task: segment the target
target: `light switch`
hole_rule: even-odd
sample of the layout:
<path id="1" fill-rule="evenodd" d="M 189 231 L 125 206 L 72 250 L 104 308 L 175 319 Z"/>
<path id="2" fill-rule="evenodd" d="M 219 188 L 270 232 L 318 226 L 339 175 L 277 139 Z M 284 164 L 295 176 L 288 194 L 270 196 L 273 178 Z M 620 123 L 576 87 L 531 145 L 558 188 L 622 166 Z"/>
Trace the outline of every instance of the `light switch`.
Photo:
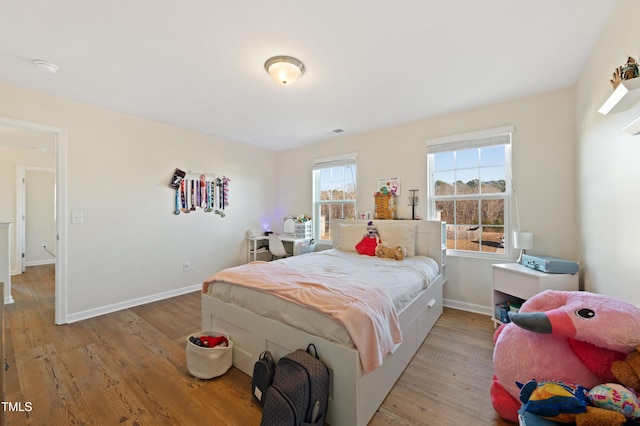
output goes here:
<path id="1" fill-rule="evenodd" d="M 81 211 L 75 211 L 71 213 L 71 223 L 74 224 L 82 224 L 83 222 L 83 212 Z"/>

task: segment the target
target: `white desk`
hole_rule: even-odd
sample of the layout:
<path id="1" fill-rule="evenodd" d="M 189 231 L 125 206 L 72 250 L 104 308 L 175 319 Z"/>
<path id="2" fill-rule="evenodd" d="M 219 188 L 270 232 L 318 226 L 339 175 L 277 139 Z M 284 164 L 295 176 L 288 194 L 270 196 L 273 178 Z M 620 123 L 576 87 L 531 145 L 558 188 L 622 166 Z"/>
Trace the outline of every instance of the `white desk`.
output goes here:
<path id="1" fill-rule="evenodd" d="M 247 239 L 247 260 L 248 262 L 257 260 L 257 256 L 261 254 L 270 254 L 268 247 L 268 242 L 269 238 L 266 236 L 258 236 Z M 283 235 L 279 235 L 287 252 L 295 256 L 300 254 L 300 247 L 303 245 L 308 244 L 311 239 L 309 238 L 296 238 L 292 236 Z"/>

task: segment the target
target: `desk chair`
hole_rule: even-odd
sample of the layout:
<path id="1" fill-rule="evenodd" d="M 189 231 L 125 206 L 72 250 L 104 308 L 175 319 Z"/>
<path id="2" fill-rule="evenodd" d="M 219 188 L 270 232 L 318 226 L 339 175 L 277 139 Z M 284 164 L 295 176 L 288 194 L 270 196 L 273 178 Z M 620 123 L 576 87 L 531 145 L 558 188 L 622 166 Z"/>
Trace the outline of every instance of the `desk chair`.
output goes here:
<path id="1" fill-rule="evenodd" d="M 272 260 L 279 258 L 282 258 L 292 256 L 288 253 L 287 253 L 281 240 L 279 236 L 272 232 L 269 236 L 269 250 L 272 255 Z"/>

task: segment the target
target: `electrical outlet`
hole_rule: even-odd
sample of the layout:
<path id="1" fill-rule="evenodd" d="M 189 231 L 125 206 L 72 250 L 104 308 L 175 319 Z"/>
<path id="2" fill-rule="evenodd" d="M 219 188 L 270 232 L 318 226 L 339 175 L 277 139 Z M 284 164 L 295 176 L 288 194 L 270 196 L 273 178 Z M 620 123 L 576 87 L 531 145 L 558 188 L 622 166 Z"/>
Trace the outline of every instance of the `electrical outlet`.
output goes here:
<path id="1" fill-rule="evenodd" d="M 191 262 L 189 262 L 185 261 L 183 264 L 183 272 L 187 273 L 191 271 Z"/>

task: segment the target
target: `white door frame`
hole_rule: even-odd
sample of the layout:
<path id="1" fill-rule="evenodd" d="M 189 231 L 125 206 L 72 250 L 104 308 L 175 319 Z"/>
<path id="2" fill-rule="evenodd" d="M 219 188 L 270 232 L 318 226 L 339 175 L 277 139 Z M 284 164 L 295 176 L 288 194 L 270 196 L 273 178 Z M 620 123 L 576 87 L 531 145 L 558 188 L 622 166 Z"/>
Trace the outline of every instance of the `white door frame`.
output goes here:
<path id="1" fill-rule="evenodd" d="M 54 138 L 55 144 L 56 166 L 56 208 L 56 239 L 55 284 L 55 324 L 67 324 L 67 315 L 68 286 L 67 279 L 67 210 L 67 156 L 68 142 L 66 129 L 42 124 L 17 120 L 5 117 L 0 117 L 0 124 L 24 130 L 51 134 Z"/>
<path id="2" fill-rule="evenodd" d="M 16 203 L 17 207 L 16 216 L 16 266 L 16 271 L 25 272 L 26 268 L 26 264 L 24 256 L 26 249 L 26 186 L 25 184 L 27 171 L 36 171 L 54 173 L 55 179 L 55 168 L 28 166 L 17 166 L 16 193 Z"/>

